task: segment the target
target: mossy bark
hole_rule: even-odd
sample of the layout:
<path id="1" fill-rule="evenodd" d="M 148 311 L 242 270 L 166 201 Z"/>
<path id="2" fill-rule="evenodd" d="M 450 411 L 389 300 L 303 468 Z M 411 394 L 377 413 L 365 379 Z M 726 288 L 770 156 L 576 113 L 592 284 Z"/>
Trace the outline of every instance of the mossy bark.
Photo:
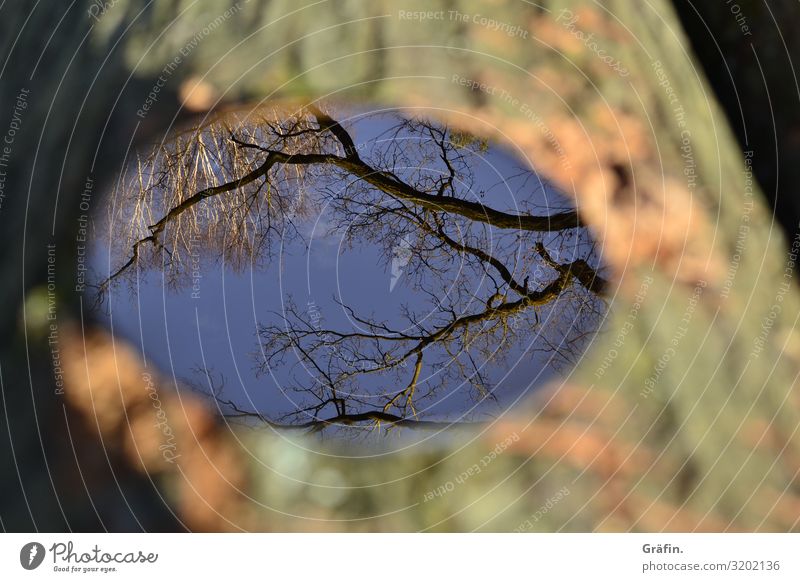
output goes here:
<path id="1" fill-rule="evenodd" d="M 7 6 L 2 9 L 3 55 L 9 57 L 0 86 L 0 131 L 8 127 L 21 89 L 30 93 L 14 138 L 0 218 L 3 222 L 2 349 L 3 400 L 1 457 L 4 474 L 21 477 L 2 480 L 0 516 L 6 529 L 61 529 L 77 522 L 90 529 L 112 518 L 119 529 L 136 529 L 136 513 L 151 511 L 150 529 L 175 527 L 144 476 L 131 471 L 90 520 L 92 493 L 71 496 L 60 473 L 71 466 L 62 398 L 54 385 L 51 323 L 60 330 L 85 316 L 85 296 L 76 290 L 77 230 L 89 178 L 93 210 L 130 147 L 161 135 L 187 116 L 177 97 L 190 86 L 202 86 L 222 107 L 274 98 L 320 98 L 419 107 L 464 127 L 508 142 L 541 173 L 576 198 L 583 217 L 594 228 L 616 282 L 608 322 L 568 382 L 458 454 L 437 450 L 368 461 L 319 459 L 265 436 L 247 440 L 267 461 L 300 455 L 288 465 L 350 485 L 366 485 L 334 500 L 248 460 L 254 497 L 278 512 L 264 511 L 258 527 L 288 529 L 322 527 L 369 529 L 796 529 L 798 520 L 798 405 L 795 387 L 800 344 L 795 328 L 798 305 L 791 260 L 724 117 L 695 62 L 670 3 L 545 1 L 536 6 L 522 2 L 357 2 L 300 4 L 290 1 L 224 3 L 214 0 L 152 4 L 122 0 L 102 5 L 78 2 L 65 12 L 39 4 L 31 13 Z M 482 471 L 461 483 L 455 478 L 515 433 L 519 437 Z M 124 492 L 141 491 L 142 507 L 121 510 Z M 460 493 L 424 497 L 452 481 Z M 314 519 L 293 521 L 282 515 L 298 509 Z M 55 267 L 48 272 L 48 244 L 55 244 Z M 417 10 L 436 14 L 424 20 L 408 15 Z M 115 489 L 109 468 L 103 491 Z"/>

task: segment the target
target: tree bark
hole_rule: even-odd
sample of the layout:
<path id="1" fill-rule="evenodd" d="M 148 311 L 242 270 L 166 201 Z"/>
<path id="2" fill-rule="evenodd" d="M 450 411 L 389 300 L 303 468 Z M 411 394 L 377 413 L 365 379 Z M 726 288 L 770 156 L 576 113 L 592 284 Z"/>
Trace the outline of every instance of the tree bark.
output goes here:
<path id="1" fill-rule="evenodd" d="M 483 442 L 454 455 L 435 453 L 456 476 L 510 434 L 519 436 L 494 468 L 505 477 L 491 497 L 506 510 L 486 518 L 484 501 L 463 512 L 455 496 L 437 498 L 390 518 L 415 492 L 433 490 L 451 474 L 420 470 L 432 464 L 426 453 L 408 455 L 399 462 L 308 458 L 358 485 L 380 481 L 389 485 L 354 489 L 337 509 L 324 509 L 326 518 L 371 519 L 353 526 L 377 529 L 513 529 L 553 491 L 567 486 L 571 494 L 535 526 L 550 529 L 743 529 L 796 530 L 800 521 L 798 469 L 798 296 L 786 250 L 724 116 L 695 61 L 670 2 L 582 1 L 504 2 L 411 2 L 401 10 L 392 1 L 299 6 L 293 1 L 164 3 L 144 9 L 145 1 L 107 3 L 100 17 L 87 0 L 65 8 L 39 3 L 29 13 L 7 3 L 0 9 L 4 64 L 0 86 L 0 133 L 15 124 L 0 214 L 4 281 L 0 288 L 2 400 L 0 458 L 0 516 L 5 530 L 85 528 L 172 529 L 181 527 L 150 482 L 151 470 L 132 469 L 130 457 L 113 449 L 94 490 L 75 493 L 76 468 L 67 423 L 77 413 L 51 369 L 58 350 L 73 353 L 67 328 L 88 329 L 84 295 L 76 289 L 83 201 L 96 210 L 130 146 L 158 138 L 191 113 L 178 100 L 197 108 L 201 88 L 217 108 L 268 98 L 367 100 L 389 105 L 421 107 L 471 131 L 504 140 L 544 176 L 576 199 L 581 218 L 592 228 L 615 275 L 608 323 L 572 376 L 541 403 L 519 412 L 522 420 L 499 424 Z M 259 511 L 227 512 L 227 523 L 198 520 L 196 528 L 249 527 L 287 529 L 315 527 L 266 512 L 255 523 L 241 516 Z M 243 453 L 206 445 L 242 462 L 254 491 L 275 491 L 288 484 Z M 440 11 L 442 17 L 424 21 L 405 15 L 415 10 Z M 281 447 L 262 435 L 245 439 L 253 447 Z M 486 472 L 472 483 L 489 491 L 496 475 Z M 187 478 L 169 466 L 161 474 L 168 483 Z M 100 492 L 110 495 L 93 512 L 91 503 Z M 134 491 L 142 506 L 124 506 Z M 510 26 L 495 29 L 481 17 Z"/>

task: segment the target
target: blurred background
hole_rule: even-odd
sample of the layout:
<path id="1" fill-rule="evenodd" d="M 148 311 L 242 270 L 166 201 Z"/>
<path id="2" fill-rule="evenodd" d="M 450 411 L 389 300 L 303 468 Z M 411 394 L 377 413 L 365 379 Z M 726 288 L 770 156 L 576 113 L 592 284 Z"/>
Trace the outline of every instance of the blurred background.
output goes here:
<path id="1" fill-rule="evenodd" d="M 15 531 L 796 531 L 800 520 L 797 295 L 796 276 L 798 205 L 795 199 L 798 82 L 792 64 L 798 50 L 790 29 L 800 10 L 795 2 L 622 2 L 421 2 L 327 3 L 194 1 L 155 5 L 133 0 L 93 1 L 60 8 L 21 4 L 0 6 L 2 61 L 0 92 L 0 235 L 4 240 L 0 349 L 1 527 Z M 109 333 L 113 322 L 98 316 L 84 284 L 92 244 L 86 238 L 131 159 L 184 128 L 230 111 L 252 110 L 269 102 L 317 100 L 416 108 L 464 132 L 499 143 L 575 204 L 608 269 L 607 315 L 576 363 L 487 424 L 421 442 L 392 435 L 375 446 L 230 422 L 202 395 L 176 389 L 176 377 L 128 336 Z"/>

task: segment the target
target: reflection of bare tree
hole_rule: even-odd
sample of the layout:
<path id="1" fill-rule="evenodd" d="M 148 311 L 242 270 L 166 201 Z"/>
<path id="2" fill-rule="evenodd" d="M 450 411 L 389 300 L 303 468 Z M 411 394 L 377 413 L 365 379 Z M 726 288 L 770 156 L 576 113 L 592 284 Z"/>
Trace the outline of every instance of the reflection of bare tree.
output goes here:
<path id="1" fill-rule="evenodd" d="M 439 423 L 418 419 L 418 405 L 455 386 L 478 399 L 492 395 L 486 365 L 501 364 L 516 344 L 535 337 L 536 345 L 567 359 L 579 353 L 582 343 L 598 324 L 606 283 L 596 270 L 597 261 L 574 209 L 543 210 L 518 192 L 502 207 L 485 192 L 475 193 L 474 157 L 487 147 L 483 141 L 429 121 L 399 118 L 367 151 L 359 151 L 349 130 L 320 108 L 311 106 L 289 115 L 276 110 L 246 119 L 219 120 L 159 147 L 139 165 L 113 220 L 130 226 L 123 236 L 114 236 L 126 259 L 100 286 L 101 292 L 138 268 L 162 266 L 177 285 L 185 274 L 186 257 L 202 249 L 235 265 L 270 259 L 280 238 L 301 236 L 297 223 L 321 203 L 328 205 L 333 227 L 351 245 L 373 244 L 390 264 L 402 240 L 405 275 L 426 304 L 424 308 L 405 306 L 401 317 L 366 315 L 340 302 L 353 325 L 347 330 L 322 325 L 319 316 L 289 300 L 283 313 L 260 327 L 260 370 L 290 369 L 291 388 L 303 395 L 304 404 L 279 420 L 282 425 L 318 429 L 333 424 L 394 424 L 439 427 Z M 222 399 L 234 416 L 248 416 L 272 423 L 264 414 L 242 410 Z"/>

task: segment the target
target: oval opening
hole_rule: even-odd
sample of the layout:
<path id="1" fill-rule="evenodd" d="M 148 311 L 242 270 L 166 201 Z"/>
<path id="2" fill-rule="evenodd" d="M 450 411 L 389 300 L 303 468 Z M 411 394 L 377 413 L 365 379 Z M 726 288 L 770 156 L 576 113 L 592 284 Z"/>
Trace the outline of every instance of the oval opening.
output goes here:
<path id="1" fill-rule="evenodd" d="M 179 390 L 191 389 L 206 395 L 229 420 L 280 429 L 331 432 L 401 427 L 437 429 L 492 420 L 576 363 L 605 315 L 604 282 L 599 252 L 570 201 L 501 144 L 453 128 L 417 109 L 373 109 L 322 104 L 302 107 L 279 105 L 216 116 L 175 132 L 127 162 L 100 218 L 92 261 L 98 299 L 115 332 L 139 344 L 149 363 L 171 373 Z"/>

